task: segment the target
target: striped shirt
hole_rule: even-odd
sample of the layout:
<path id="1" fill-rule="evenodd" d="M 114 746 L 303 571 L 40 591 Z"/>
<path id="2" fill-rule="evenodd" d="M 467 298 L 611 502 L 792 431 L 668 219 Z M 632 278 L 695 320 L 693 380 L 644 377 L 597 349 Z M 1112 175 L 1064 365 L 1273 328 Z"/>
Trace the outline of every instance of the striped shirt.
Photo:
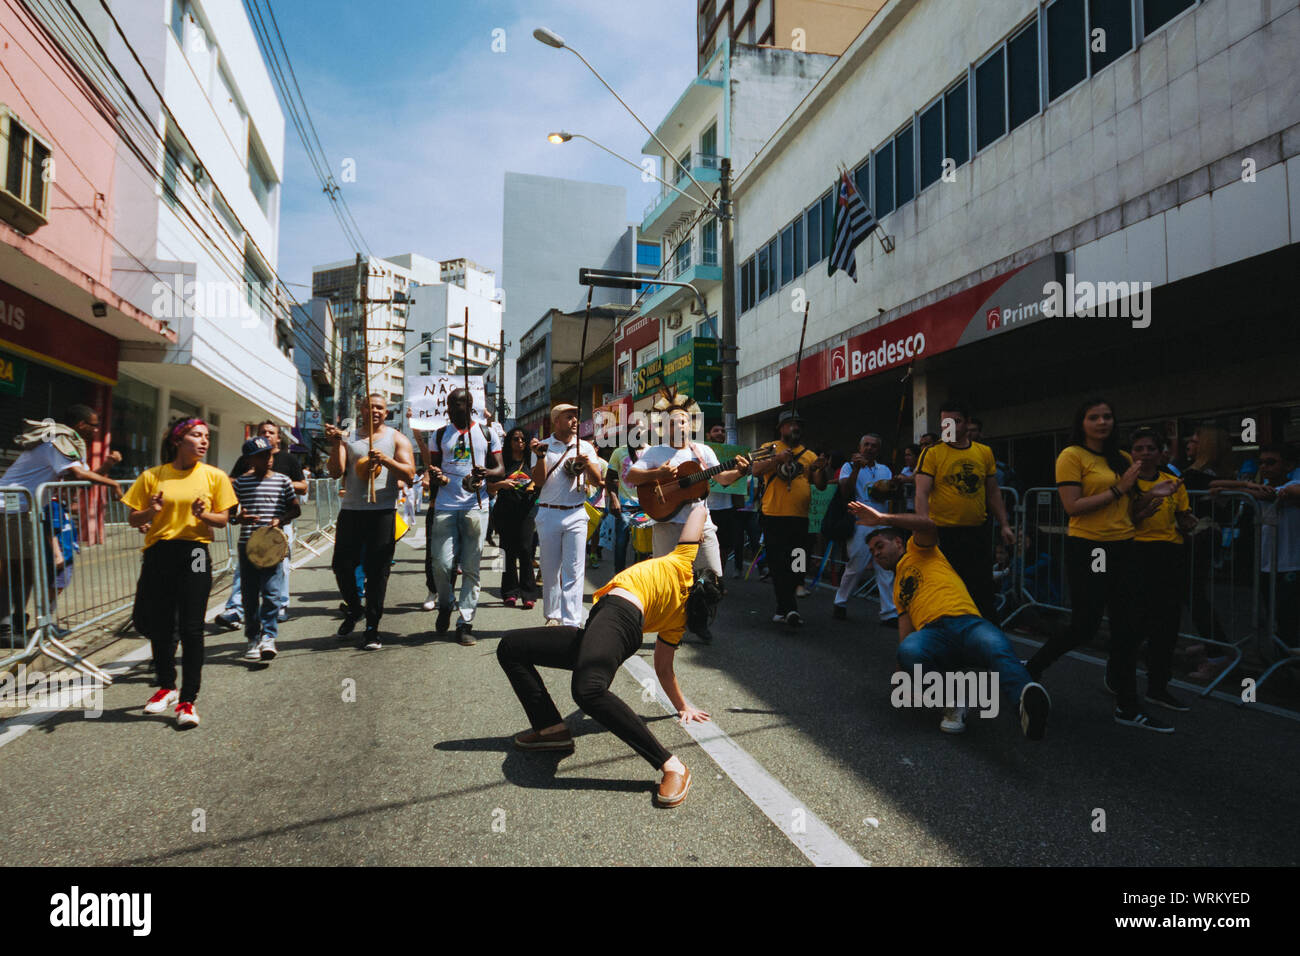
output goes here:
<path id="1" fill-rule="evenodd" d="M 270 471 L 262 478 L 250 472 L 236 478 L 232 483 L 243 513 L 255 515 L 264 520 L 258 522 L 258 526 L 269 525 L 272 518 L 282 518 L 296 499 L 291 480 L 285 475 L 277 472 Z M 245 544 L 256 526 L 242 523 L 239 544 Z"/>

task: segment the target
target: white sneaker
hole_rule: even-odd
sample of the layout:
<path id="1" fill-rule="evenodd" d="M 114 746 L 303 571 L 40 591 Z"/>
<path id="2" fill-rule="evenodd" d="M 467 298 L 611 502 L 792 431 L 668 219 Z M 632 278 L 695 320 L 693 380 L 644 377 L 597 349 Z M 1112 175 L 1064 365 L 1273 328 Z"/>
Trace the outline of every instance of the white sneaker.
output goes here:
<path id="1" fill-rule="evenodd" d="M 961 734 L 966 728 L 966 723 L 969 707 L 959 707 L 945 708 L 943 717 L 940 726 L 941 731 L 951 734 Z"/>
<path id="2" fill-rule="evenodd" d="M 177 703 L 179 699 L 179 691 L 174 689 L 165 691 L 160 688 L 143 707 L 145 713 L 156 714 L 162 713 L 170 707 Z"/>
<path id="3" fill-rule="evenodd" d="M 273 660 L 277 655 L 277 650 L 275 644 L 274 639 L 268 637 L 262 640 L 259 646 L 260 660 L 264 662 Z"/>
<path id="4" fill-rule="evenodd" d="M 245 662 L 260 662 L 262 658 L 261 655 L 261 641 L 256 638 L 248 640 L 246 650 L 242 658 Z"/>
<path id="5" fill-rule="evenodd" d="M 200 722 L 199 716 L 195 711 L 192 703 L 182 703 L 177 706 L 176 713 L 176 723 L 178 727 L 187 727 L 198 726 Z"/>
<path id="6" fill-rule="evenodd" d="M 433 592 L 429 592 L 425 600 L 422 605 L 422 609 L 426 611 L 432 611 L 436 609 L 437 605 L 437 595 Z"/>
<path id="7" fill-rule="evenodd" d="M 808 597 L 810 593 L 807 588 L 802 585 L 798 585 L 796 589 L 796 596 L 800 598 Z"/>
<path id="8" fill-rule="evenodd" d="M 786 616 L 778 612 L 773 614 L 772 618 L 772 622 L 777 623 L 784 623 L 786 620 Z"/>

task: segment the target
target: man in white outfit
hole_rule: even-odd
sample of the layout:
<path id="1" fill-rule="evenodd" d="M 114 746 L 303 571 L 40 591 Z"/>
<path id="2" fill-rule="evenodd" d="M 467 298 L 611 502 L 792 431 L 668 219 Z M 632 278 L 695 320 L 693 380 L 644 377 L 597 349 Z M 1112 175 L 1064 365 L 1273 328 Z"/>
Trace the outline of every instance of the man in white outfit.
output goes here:
<path id="1" fill-rule="evenodd" d="M 557 404 L 551 411 L 552 435 L 544 440 L 534 438 L 531 447 L 537 461 L 532 472 L 533 481 L 540 489 L 536 522 L 539 540 L 544 613 L 547 625 L 583 626 L 584 562 L 587 537 L 586 484 L 602 486 L 606 465 L 592 444 L 578 438 L 578 408 L 570 404 Z"/>
<path id="2" fill-rule="evenodd" d="M 876 461 L 882 446 L 881 437 L 873 433 L 862 436 L 857 453 L 843 465 L 838 477 L 842 499 L 873 505 L 870 495 L 873 485 L 893 478 L 889 467 Z M 834 600 L 833 618 L 841 620 L 847 618 L 847 603 L 872 557 L 870 550 L 867 546 L 867 536 L 873 529 L 857 523 L 848 545 L 849 559 Z M 893 572 L 876 564 L 875 571 L 880 604 L 880 619 L 882 624 L 893 625 L 897 623 L 898 613 L 893 601 L 894 579 Z"/>

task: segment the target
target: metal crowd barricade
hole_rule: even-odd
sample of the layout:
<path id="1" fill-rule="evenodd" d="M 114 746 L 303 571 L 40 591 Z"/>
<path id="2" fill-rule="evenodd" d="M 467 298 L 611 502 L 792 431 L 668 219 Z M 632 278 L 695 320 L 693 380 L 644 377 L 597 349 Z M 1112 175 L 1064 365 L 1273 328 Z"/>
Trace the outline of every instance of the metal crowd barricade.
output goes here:
<path id="1" fill-rule="evenodd" d="M 1182 605 L 1190 609 L 1196 633 L 1180 627 L 1180 638 L 1224 648 L 1232 658 L 1200 695 L 1207 696 L 1242 661 L 1245 645 L 1262 627 L 1259 552 L 1260 512 L 1253 497 L 1241 492 L 1190 492 L 1189 502 L 1203 530 L 1191 536 L 1186 546 L 1187 583 Z M 1021 513 L 1017 571 L 1019 596 L 1025 602 L 1004 619 L 1003 626 L 1032 606 L 1067 612 L 1071 610 L 1065 565 L 1065 543 L 1068 536 L 1068 519 L 1055 488 L 1029 488 L 1020 506 Z"/>
<path id="2" fill-rule="evenodd" d="M 1286 507 L 1299 507 L 1295 505 L 1284 505 L 1279 500 L 1266 509 L 1260 509 L 1261 517 L 1260 525 L 1261 541 L 1258 551 L 1262 558 L 1265 548 L 1261 534 L 1266 527 L 1270 529 L 1269 558 L 1269 570 L 1267 574 L 1267 585 L 1263 584 L 1263 574 L 1256 577 L 1260 585 L 1267 588 L 1266 599 L 1267 612 L 1263 619 L 1258 647 L 1261 657 L 1266 663 L 1276 654 L 1278 659 L 1271 663 L 1256 681 L 1256 690 L 1276 672 L 1286 666 L 1300 664 L 1300 650 L 1287 645 L 1278 632 L 1279 624 L 1279 587 L 1293 586 L 1284 581 L 1279 584 L 1279 574 L 1292 572 L 1279 572 L 1278 565 L 1284 557 L 1280 549 L 1281 534 L 1280 530 L 1281 508 Z M 1290 600 L 1300 599 L 1300 595 L 1292 594 Z"/>
<path id="3" fill-rule="evenodd" d="M 300 497 L 301 515 L 294 523 L 296 529 L 295 542 L 316 556 L 324 552 L 313 545 L 322 538 L 327 542 L 332 542 L 339 511 L 339 480 L 330 478 L 308 479 L 308 492 Z"/>
<path id="4" fill-rule="evenodd" d="M 34 613 L 29 615 L 26 610 L 39 582 L 37 566 L 43 562 L 44 552 L 40 543 L 41 529 L 38 514 L 33 507 L 33 496 L 29 490 L 20 486 L 0 486 L 0 598 L 4 602 L 0 609 L 0 668 L 34 655 L 39 636 L 39 597 L 33 606 Z"/>

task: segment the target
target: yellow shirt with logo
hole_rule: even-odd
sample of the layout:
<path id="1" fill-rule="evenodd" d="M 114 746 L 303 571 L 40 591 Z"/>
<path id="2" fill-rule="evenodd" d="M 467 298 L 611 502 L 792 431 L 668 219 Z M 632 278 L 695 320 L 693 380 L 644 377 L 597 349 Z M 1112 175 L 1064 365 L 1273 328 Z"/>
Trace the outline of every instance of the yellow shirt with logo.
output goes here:
<path id="1" fill-rule="evenodd" d="M 699 544 L 679 544 L 670 554 L 637 563 L 620 572 L 593 594 L 593 606 L 613 588 L 623 588 L 637 596 L 644 609 L 643 633 L 657 633 L 660 640 L 676 647 L 680 643 L 686 627 L 686 599 L 694 579 L 693 568 Z"/>
<path id="2" fill-rule="evenodd" d="M 192 513 L 192 502 L 201 497 L 207 502 L 206 510 L 215 513 L 224 512 L 237 504 L 238 500 L 228 475 L 219 469 L 199 461 L 187 473 L 167 464 L 150 468 L 139 476 L 122 499 L 125 504 L 137 511 L 149 508 L 151 499 L 158 491 L 163 494 L 163 510 L 155 517 L 146 534 L 144 545 L 145 550 L 161 540 L 183 540 L 207 543 L 212 542 L 212 529 Z"/>
<path id="3" fill-rule="evenodd" d="M 1110 495 L 1109 489 L 1120 481 L 1122 476 L 1113 471 L 1103 455 L 1077 445 L 1070 445 L 1061 452 L 1056 463 L 1056 486 L 1074 485 L 1081 487 L 1081 497 L 1088 497 L 1104 493 Z M 1129 509 L 1130 501 L 1126 495 L 1117 500 L 1112 500 L 1099 510 L 1083 515 L 1071 516 L 1069 520 L 1069 535 L 1095 541 L 1113 541 L 1131 539 L 1135 535 Z M 1120 452 L 1127 463 L 1131 464 L 1131 457 L 1125 452 Z"/>
<path id="4" fill-rule="evenodd" d="M 762 501 L 763 514 L 769 516 L 807 517 L 811 500 L 811 487 L 808 476 L 810 467 L 817 457 L 805 448 L 790 465 L 797 468 L 797 474 L 788 482 L 776 471 L 768 473 Z M 778 454 L 784 451 L 794 451 L 797 446 L 792 447 L 779 440 L 766 443 L 761 447 L 772 447 Z"/>
<path id="5" fill-rule="evenodd" d="M 972 615 L 979 616 L 979 612 L 962 580 L 937 545 L 930 547 L 918 546 L 915 535 L 907 543 L 906 550 L 895 569 L 894 600 L 900 614 L 908 614 L 913 626 L 917 631 L 941 617 Z"/>
<path id="6" fill-rule="evenodd" d="M 1141 542 L 1164 542 L 1182 544 L 1183 538 L 1175 520 L 1176 513 L 1191 510 L 1186 488 L 1180 485 L 1174 494 L 1160 499 L 1160 506 L 1154 514 L 1138 523 L 1135 540 Z M 1146 493 L 1156 484 L 1162 481 L 1178 481 L 1177 476 L 1160 471 L 1155 479 L 1147 481 L 1139 477 L 1135 486 L 1140 493 Z"/>
<path id="7" fill-rule="evenodd" d="M 986 484 L 988 479 L 996 476 L 996 462 L 990 446 L 972 441 L 969 448 L 959 449 L 945 443 L 933 444 L 924 450 L 917 466 L 917 472 L 932 477 L 933 483 L 929 498 L 929 516 L 939 527 L 976 526 L 984 524 L 987 519 Z"/>

